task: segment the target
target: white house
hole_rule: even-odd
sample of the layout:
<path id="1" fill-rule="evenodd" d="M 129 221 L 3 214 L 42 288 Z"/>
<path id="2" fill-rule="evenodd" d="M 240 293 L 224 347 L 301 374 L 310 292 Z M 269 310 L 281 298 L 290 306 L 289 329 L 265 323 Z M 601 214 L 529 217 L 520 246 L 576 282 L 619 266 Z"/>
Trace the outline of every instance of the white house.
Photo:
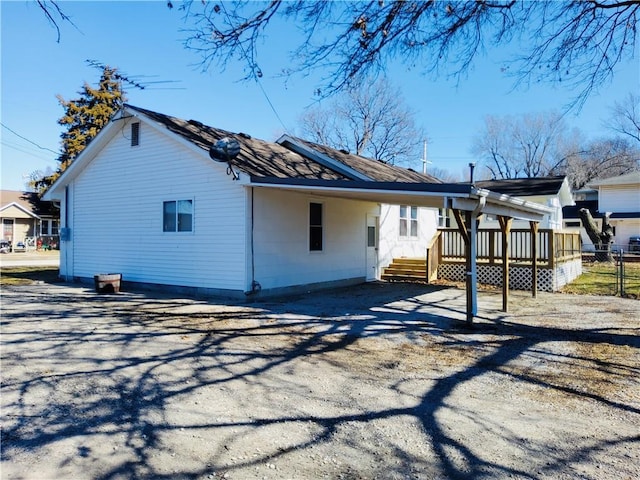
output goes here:
<path id="1" fill-rule="evenodd" d="M 629 238 L 640 236 L 640 170 L 625 175 L 599 180 L 589 183 L 589 187 L 598 190 L 598 211 L 602 214 L 610 212 L 610 223 L 614 230 L 614 244 L 628 251 Z"/>
<path id="2" fill-rule="evenodd" d="M 328 148 L 286 135 L 274 143 L 209 127 L 193 120 L 186 121 L 126 104 L 45 194 L 45 199 L 61 202 L 61 252 L 60 275 L 69 280 L 89 280 L 98 273 L 122 273 L 124 281 L 147 285 L 178 287 L 209 294 L 260 296 L 377 280 L 381 266 L 392 256 L 422 254 L 435 228 L 436 208 L 452 208 L 479 213 L 487 209 L 539 221 L 549 210 L 543 206 L 478 189 L 471 185 L 443 184 L 429 176 Z M 214 147 L 223 137 L 238 143 L 240 153 L 225 160 Z"/>

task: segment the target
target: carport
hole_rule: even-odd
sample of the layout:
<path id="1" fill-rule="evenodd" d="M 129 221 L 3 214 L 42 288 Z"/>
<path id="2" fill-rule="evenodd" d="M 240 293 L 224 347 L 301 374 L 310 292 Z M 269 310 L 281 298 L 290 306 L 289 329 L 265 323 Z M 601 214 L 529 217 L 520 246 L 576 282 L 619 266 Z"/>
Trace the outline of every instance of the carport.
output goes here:
<path id="1" fill-rule="evenodd" d="M 466 274 L 466 321 L 470 326 L 478 312 L 477 299 L 477 287 L 476 244 L 478 220 L 482 214 L 495 215 L 499 220 L 503 245 L 507 247 L 513 218 L 528 220 L 532 233 L 532 253 L 533 261 L 532 296 L 537 296 L 537 247 L 536 242 L 538 226 L 544 215 L 552 212 L 549 207 L 506 195 L 475 187 L 472 183 L 460 184 L 414 183 L 330 180 L 259 177 L 252 176 L 246 186 L 253 188 L 272 188 L 324 196 L 389 204 L 406 204 L 424 207 L 452 209 L 465 244 Z M 509 267 L 508 248 L 503 248 L 503 276 L 502 299 L 503 311 L 508 311 Z"/>

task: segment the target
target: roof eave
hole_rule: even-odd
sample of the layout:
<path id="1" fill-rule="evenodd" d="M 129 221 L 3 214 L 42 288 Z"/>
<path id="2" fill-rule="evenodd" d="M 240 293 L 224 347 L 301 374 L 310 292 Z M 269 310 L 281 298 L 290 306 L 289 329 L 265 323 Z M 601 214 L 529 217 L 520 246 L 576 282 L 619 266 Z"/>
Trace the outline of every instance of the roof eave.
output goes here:
<path id="1" fill-rule="evenodd" d="M 16 202 L 12 202 L 5 205 L 4 205 L 0 208 L 0 212 L 1 212 L 11 207 L 15 207 L 17 208 L 26 214 L 31 216 L 36 219 L 41 219 L 40 216 L 39 216 L 25 207 Z"/>
<path id="2" fill-rule="evenodd" d="M 394 200 L 413 201 L 419 206 L 455 208 L 472 211 L 481 207 L 480 212 L 507 216 L 534 221 L 541 221 L 545 215 L 554 212 L 552 208 L 537 203 L 475 187 L 470 184 L 447 184 L 332 180 L 276 178 L 270 177 L 251 177 L 248 186 L 289 190 L 307 193 L 393 204 Z"/>

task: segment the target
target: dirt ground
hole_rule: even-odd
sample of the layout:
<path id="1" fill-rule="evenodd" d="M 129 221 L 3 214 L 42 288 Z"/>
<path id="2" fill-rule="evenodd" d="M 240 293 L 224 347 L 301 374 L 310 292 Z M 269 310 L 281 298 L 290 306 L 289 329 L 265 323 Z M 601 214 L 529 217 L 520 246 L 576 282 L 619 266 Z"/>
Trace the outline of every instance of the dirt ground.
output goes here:
<path id="1" fill-rule="evenodd" d="M 500 293 L 479 292 L 479 316 L 473 329 L 464 328 L 464 290 L 432 286 L 378 283 L 273 302 L 235 304 L 144 293 L 97 294 L 85 286 L 44 284 L 2 289 L 2 454 L 2 479 L 379 479 L 640 479 L 640 301 L 630 299 L 540 293 L 536 300 L 525 292 L 512 292 L 511 313 L 502 313 Z"/>

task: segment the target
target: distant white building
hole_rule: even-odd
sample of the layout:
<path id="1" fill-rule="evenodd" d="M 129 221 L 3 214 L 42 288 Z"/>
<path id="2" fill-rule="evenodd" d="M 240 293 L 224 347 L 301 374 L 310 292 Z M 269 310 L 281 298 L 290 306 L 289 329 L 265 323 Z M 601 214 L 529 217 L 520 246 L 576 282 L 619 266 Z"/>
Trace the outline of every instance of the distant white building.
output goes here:
<path id="1" fill-rule="evenodd" d="M 598 210 L 600 215 L 610 211 L 610 222 L 614 230 L 614 247 L 622 248 L 627 251 L 629 249 L 630 237 L 640 237 L 640 170 L 625 175 L 599 180 L 589 183 L 588 187 L 598 191 Z"/>

